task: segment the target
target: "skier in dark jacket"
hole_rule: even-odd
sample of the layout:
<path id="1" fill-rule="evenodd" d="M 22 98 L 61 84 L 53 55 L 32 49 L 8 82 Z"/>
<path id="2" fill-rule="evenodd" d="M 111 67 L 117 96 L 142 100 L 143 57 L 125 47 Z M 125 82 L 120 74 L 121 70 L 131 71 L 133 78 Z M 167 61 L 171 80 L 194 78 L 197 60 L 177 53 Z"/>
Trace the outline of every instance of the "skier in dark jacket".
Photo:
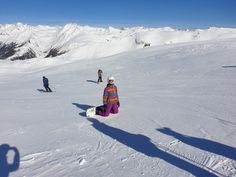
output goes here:
<path id="1" fill-rule="evenodd" d="M 52 92 L 52 91 L 49 87 L 49 83 L 48 79 L 44 76 L 43 77 L 43 84 L 46 90 L 46 92 Z"/>
<path id="2" fill-rule="evenodd" d="M 102 73 L 103 73 L 101 69 L 99 69 L 98 72 L 98 79 L 97 83 L 102 82 L 103 82 L 102 79 Z"/>

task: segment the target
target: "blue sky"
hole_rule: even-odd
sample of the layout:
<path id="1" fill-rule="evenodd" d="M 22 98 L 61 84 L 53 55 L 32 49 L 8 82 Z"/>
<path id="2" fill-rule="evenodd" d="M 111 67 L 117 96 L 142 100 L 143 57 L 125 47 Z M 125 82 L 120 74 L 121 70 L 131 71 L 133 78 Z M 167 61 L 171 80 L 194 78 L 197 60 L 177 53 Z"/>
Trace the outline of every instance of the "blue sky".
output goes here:
<path id="1" fill-rule="evenodd" d="M 176 28 L 206 28 L 211 26 L 222 27 L 236 27 L 236 0 L 82 0 L 5 0 L 0 0 L 0 24 L 20 22 L 35 25 L 39 24 L 56 25 L 62 25 L 73 22 L 84 25 L 99 26 L 138 26 L 157 27 L 170 26 Z"/>

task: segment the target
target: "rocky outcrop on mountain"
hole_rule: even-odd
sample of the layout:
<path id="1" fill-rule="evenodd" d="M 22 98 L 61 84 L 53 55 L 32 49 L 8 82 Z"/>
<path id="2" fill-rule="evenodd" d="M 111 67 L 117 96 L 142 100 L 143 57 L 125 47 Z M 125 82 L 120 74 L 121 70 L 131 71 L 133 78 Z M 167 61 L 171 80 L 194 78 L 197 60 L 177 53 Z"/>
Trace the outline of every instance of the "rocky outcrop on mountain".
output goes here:
<path id="1" fill-rule="evenodd" d="M 21 44 L 18 44 L 13 42 L 8 44 L 3 44 L 5 43 L 0 42 L 0 60 L 10 59 L 12 61 L 18 60 L 22 60 L 36 58 L 37 56 L 36 52 L 32 49 L 28 47 L 27 47 L 27 43 L 31 43 L 30 40 Z M 48 51 L 45 51 L 46 55 L 45 58 L 54 57 L 61 55 L 66 53 L 66 51 L 60 51 L 60 49 L 54 48 L 53 48 Z M 21 54 L 17 54 L 22 50 L 20 49 L 23 48 L 23 47 L 28 49 L 26 51 Z"/>
<path id="2" fill-rule="evenodd" d="M 23 60 L 28 59 L 35 58 L 36 56 L 35 52 L 31 49 L 28 49 L 28 51 L 22 55 L 11 58 L 11 61 L 19 60 Z"/>
<path id="3" fill-rule="evenodd" d="M 36 53 L 31 49 L 30 48 L 24 53 L 20 55 L 21 54 L 17 54 L 26 43 L 18 44 L 13 42 L 8 44 L 5 44 L 0 42 L 0 59 L 2 60 L 6 59 L 10 59 L 11 61 L 18 60 L 22 60 L 34 58 L 36 57 Z"/>
<path id="4" fill-rule="evenodd" d="M 1 60 L 6 59 L 11 56 L 13 56 L 16 52 L 16 50 L 17 44 L 12 42 L 13 43 L 7 44 L 5 44 L 0 42 L 0 58 Z"/>
<path id="5" fill-rule="evenodd" d="M 67 52 L 65 51 L 60 51 L 59 49 L 53 48 L 52 48 L 45 57 L 46 58 L 51 57 L 55 57 L 63 54 Z"/>

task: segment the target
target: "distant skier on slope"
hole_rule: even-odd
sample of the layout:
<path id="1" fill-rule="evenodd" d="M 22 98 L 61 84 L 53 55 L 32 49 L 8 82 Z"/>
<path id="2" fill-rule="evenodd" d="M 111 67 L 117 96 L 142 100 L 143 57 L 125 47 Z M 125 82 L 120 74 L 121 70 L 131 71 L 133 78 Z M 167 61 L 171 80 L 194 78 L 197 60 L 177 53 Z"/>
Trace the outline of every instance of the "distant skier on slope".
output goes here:
<path id="1" fill-rule="evenodd" d="M 103 73 L 101 69 L 99 69 L 98 72 L 98 79 L 97 83 L 99 84 L 99 82 L 103 82 L 102 79 L 102 73 Z"/>
<path id="2" fill-rule="evenodd" d="M 96 114 L 107 117 L 110 113 L 117 114 L 119 110 L 118 109 L 120 106 L 118 95 L 117 88 L 114 83 L 115 78 L 111 76 L 109 77 L 108 78 L 108 83 L 105 89 L 104 88 L 103 99 L 103 106 L 99 107 L 96 108 Z"/>
<path id="3" fill-rule="evenodd" d="M 43 84 L 46 90 L 46 92 L 51 92 L 53 91 L 49 88 L 49 84 L 48 77 L 47 79 L 44 75 L 43 78 Z"/>

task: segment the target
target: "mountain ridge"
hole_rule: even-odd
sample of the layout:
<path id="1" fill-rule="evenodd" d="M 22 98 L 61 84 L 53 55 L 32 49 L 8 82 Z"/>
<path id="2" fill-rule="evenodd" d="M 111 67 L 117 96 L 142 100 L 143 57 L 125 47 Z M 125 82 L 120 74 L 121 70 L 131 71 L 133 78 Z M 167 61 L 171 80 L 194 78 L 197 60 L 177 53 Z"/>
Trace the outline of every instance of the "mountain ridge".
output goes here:
<path id="1" fill-rule="evenodd" d="M 48 58 L 52 57 L 77 58 L 93 58 L 104 57 L 140 48 L 152 46 L 165 45 L 188 42 L 201 41 L 230 38 L 236 38 L 236 29 L 232 28 L 219 28 L 213 27 L 206 29 L 184 30 L 173 29 L 169 27 L 157 28 L 134 27 L 128 28 L 120 28 L 120 29 L 112 27 L 104 28 L 99 27 L 99 28 L 87 26 L 83 26 L 73 23 L 67 24 L 64 26 L 45 26 L 41 25 L 35 26 L 19 23 L 11 24 L 0 25 L 0 60 L 22 60 L 34 58 Z"/>

